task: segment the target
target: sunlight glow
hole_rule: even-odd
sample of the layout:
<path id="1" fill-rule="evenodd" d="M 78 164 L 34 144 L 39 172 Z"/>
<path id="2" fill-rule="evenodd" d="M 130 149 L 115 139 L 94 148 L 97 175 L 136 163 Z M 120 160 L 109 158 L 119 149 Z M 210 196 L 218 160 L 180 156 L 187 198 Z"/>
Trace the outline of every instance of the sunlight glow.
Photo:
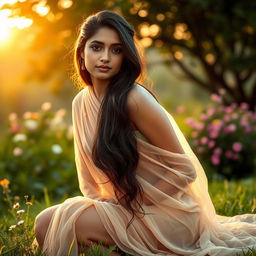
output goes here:
<path id="1" fill-rule="evenodd" d="M 59 0 L 58 3 L 59 7 L 65 9 L 69 8 L 73 5 L 73 1 L 71 0 Z"/>
<path id="2" fill-rule="evenodd" d="M 0 8 L 2 8 L 5 4 L 12 5 L 17 3 L 18 2 L 25 2 L 28 0 L 1 0 L 0 3 Z"/>
<path id="3" fill-rule="evenodd" d="M 12 12 L 10 9 L 2 9 L 4 10 L 0 10 L 0 25 L 1 23 L 0 30 L 0 41 L 1 43 L 5 42 L 10 38 L 12 30 L 11 32 L 12 27 L 13 28 L 23 29 L 32 25 L 33 21 L 34 20 L 24 17 L 8 17 L 11 16 Z"/>
<path id="4" fill-rule="evenodd" d="M 39 14 L 40 16 L 44 16 L 48 14 L 50 10 L 50 8 L 47 4 L 46 5 L 47 1 L 40 1 L 39 3 L 35 4 L 32 6 L 32 10 Z"/>

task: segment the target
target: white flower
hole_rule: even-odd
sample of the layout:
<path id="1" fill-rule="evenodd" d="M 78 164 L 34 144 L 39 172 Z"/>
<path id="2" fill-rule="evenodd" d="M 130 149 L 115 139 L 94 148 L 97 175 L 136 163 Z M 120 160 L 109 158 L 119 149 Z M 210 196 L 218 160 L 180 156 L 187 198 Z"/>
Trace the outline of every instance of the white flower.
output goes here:
<path id="1" fill-rule="evenodd" d="M 12 225 L 9 227 L 9 231 L 13 230 L 16 226 L 17 225 Z"/>
<path id="2" fill-rule="evenodd" d="M 44 111 L 47 111 L 51 109 L 52 105 L 50 102 L 45 102 L 41 105 L 41 109 Z"/>
<path id="3" fill-rule="evenodd" d="M 30 130 L 35 130 L 38 126 L 38 125 L 37 121 L 30 119 L 28 120 L 26 120 L 24 124 L 26 125 L 24 126 Z"/>
<path id="4" fill-rule="evenodd" d="M 54 146 L 53 144 L 51 148 L 53 153 L 56 154 L 61 154 L 63 151 L 60 145 L 56 144 L 54 144 Z"/>
<path id="5" fill-rule="evenodd" d="M 27 140 L 27 138 L 26 134 L 19 133 L 17 134 L 13 137 L 13 140 L 14 142 L 25 141 Z"/>
<path id="6" fill-rule="evenodd" d="M 18 209 L 17 214 L 22 214 L 26 211 L 22 209 L 20 210 L 19 211 Z"/>
<path id="7" fill-rule="evenodd" d="M 14 209 L 18 209 L 20 206 L 20 204 L 18 202 L 14 204 L 13 207 Z"/>
<path id="8" fill-rule="evenodd" d="M 24 223 L 24 220 L 20 220 L 17 224 L 18 225 L 20 225 Z"/>

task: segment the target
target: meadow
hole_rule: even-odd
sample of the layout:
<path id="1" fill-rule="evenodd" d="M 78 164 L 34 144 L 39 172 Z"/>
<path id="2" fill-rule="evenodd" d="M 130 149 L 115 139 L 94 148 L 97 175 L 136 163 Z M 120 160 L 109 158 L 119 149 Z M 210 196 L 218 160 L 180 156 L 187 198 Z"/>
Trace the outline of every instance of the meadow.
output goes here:
<path id="1" fill-rule="evenodd" d="M 39 249 L 32 249 L 32 243 L 35 237 L 33 226 L 35 217 L 42 209 L 61 202 L 63 201 L 52 201 L 45 188 L 43 200 L 39 201 L 35 197 L 26 195 L 24 196 L 12 196 L 11 187 L 11 182 L 6 179 L 1 181 L 1 199 L 8 203 L 9 207 L 5 212 L 1 212 L 0 227 L 0 255 L 11 256 L 28 256 L 36 256 L 43 255 Z M 255 179 L 252 178 L 236 181 L 213 181 L 209 183 L 209 192 L 213 201 L 217 214 L 222 215 L 230 216 L 247 213 L 256 213 L 256 194 Z M 116 249 L 115 245 L 107 250 L 101 246 L 101 244 L 92 243 L 91 247 L 86 251 L 81 248 L 80 256 L 107 256 L 112 254 L 110 253 Z M 248 256 L 252 256 L 256 255 L 256 249 L 243 252 L 239 255 Z M 129 254 L 121 253 L 119 255 L 127 255 Z"/>

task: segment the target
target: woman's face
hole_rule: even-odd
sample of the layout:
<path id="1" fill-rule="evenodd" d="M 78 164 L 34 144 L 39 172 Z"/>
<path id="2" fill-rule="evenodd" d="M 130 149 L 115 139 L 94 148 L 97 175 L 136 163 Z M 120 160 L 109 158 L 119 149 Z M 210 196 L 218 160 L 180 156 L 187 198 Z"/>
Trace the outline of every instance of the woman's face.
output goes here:
<path id="1" fill-rule="evenodd" d="M 88 39 L 85 45 L 84 50 L 84 63 L 86 68 L 90 74 L 93 84 L 97 80 L 109 80 L 115 75 L 119 72 L 123 60 L 124 54 L 123 55 L 122 45 L 118 33 L 114 29 L 106 27 L 101 27 L 92 37 Z"/>

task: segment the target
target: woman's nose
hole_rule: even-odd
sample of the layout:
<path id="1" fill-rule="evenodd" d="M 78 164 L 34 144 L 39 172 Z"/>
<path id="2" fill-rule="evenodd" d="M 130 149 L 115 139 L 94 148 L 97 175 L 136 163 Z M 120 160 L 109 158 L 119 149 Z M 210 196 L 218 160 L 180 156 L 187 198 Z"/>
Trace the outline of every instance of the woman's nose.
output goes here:
<path id="1" fill-rule="evenodd" d="M 109 54 L 109 52 L 107 48 L 106 50 L 104 50 L 101 56 L 101 61 L 105 61 L 103 62 L 109 61 L 109 57 L 110 59 Z"/>

